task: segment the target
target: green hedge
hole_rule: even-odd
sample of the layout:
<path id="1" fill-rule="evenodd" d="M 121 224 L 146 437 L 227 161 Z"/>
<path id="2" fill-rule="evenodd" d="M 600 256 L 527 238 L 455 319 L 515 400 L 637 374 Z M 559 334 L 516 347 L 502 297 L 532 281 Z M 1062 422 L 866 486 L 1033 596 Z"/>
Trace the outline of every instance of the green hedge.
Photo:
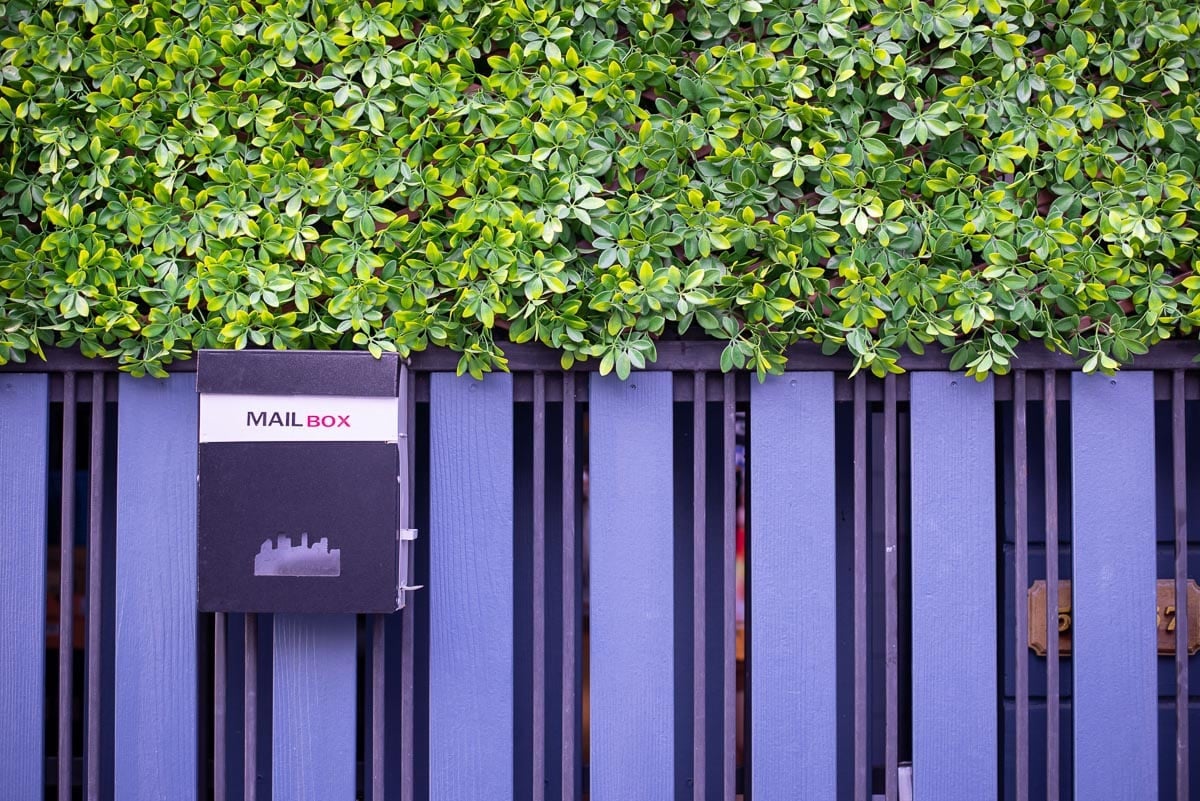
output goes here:
<path id="1" fill-rule="evenodd" d="M 560 350 L 565 364 L 591 357 L 622 374 L 654 360 L 656 335 L 691 329 L 727 341 L 722 367 L 778 371 L 787 345 L 802 339 L 846 349 L 877 374 L 900 369 L 899 353 L 931 346 L 955 350 L 954 364 L 979 375 L 1007 371 L 1016 342 L 1032 338 L 1077 357 L 1085 369 L 1112 369 L 1161 339 L 1192 334 L 1200 315 L 1195 239 L 1200 218 L 1197 5 L 1193 0 L 599 0 L 247 2 L 147 0 L 0 1 L 0 362 L 23 359 L 52 343 L 118 359 L 134 373 L 153 372 L 201 347 L 358 348 L 403 353 L 437 344 L 461 351 L 463 372 L 504 367 L 504 343 L 538 341 Z"/>

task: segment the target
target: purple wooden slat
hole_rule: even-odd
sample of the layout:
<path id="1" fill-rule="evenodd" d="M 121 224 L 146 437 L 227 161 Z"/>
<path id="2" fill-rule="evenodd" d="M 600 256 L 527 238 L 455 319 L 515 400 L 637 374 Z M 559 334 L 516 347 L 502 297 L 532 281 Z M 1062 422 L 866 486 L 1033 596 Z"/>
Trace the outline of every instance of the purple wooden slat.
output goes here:
<path id="1" fill-rule="evenodd" d="M 48 381 L 46 375 L 0 375 L 0 551 L 6 555 L 0 562 L 0 608 L 5 611 L 0 633 L 0 794 L 13 801 L 40 801 L 43 797 L 43 723 L 45 688 L 46 507 L 48 458 Z"/>
<path id="2" fill-rule="evenodd" d="M 590 384 L 591 448 L 590 452 L 591 798 L 595 801 L 669 801 L 674 798 L 673 563 L 673 517 L 672 378 L 670 373 L 649 372 L 622 382 L 611 376 L 593 378 Z"/>
<path id="3" fill-rule="evenodd" d="M 430 801 L 502 801 L 513 798 L 513 420 L 511 375 L 493 374 L 481 381 L 434 373 L 430 388 L 431 476 L 431 513 L 428 537 L 431 559 L 428 596 L 431 620 L 429 711 Z"/>
<path id="4" fill-rule="evenodd" d="M 103 552 L 105 468 L 105 375 L 98 372 L 91 375 L 91 439 L 89 451 L 89 487 L 87 555 L 87 635 L 86 762 L 85 797 L 90 801 L 99 801 L 101 793 L 100 783 L 102 734 L 101 729 L 101 709 L 103 690 L 101 686 L 102 640 Z M 224 801 L 223 795 L 213 801 Z"/>
<path id="5" fill-rule="evenodd" d="M 272 755 L 272 798 L 282 801 L 355 801 L 356 620 L 354 615 L 275 615 L 273 649 Z"/>
<path id="6" fill-rule="evenodd" d="M 86 705 L 86 798 L 90 801 L 99 801 L 101 790 L 100 786 L 102 734 L 101 729 L 101 673 L 102 651 L 101 627 L 102 613 L 103 512 L 104 485 L 105 398 L 104 374 L 94 372 L 91 377 L 91 440 L 89 450 L 89 483 L 87 552 L 88 558 L 86 587 L 87 595 L 87 644 Z M 225 801 L 222 797 L 213 801 Z"/>
<path id="7" fill-rule="evenodd" d="M 121 376 L 118 427 L 114 775 L 115 797 L 124 801 L 190 801 L 197 794 L 197 759 L 196 502 L 197 405 L 193 376 L 180 374 L 159 381 Z"/>
<path id="8" fill-rule="evenodd" d="M 753 797 L 763 799 L 837 799 L 836 541 L 834 410 L 833 375 L 827 373 L 790 373 L 751 385 L 752 509 L 754 600 L 749 625 L 754 631 L 750 654 L 755 680 L 751 714 L 753 742 L 751 776 Z"/>
<path id="9" fill-rule="evenodd" d="M 927 801 L 959 801 L 970 798 L 994 798 L 998 792 L 996 553 L 993 381 L 978 382 L 958 374 L 924 373 L 911 375 L 912 663 L 914 797 Z"/>
<path id="10" fill-rule="evenodd" d="M 1075 799 L 1094 801 L 1158 798 L 1157 645 L 1156 622 L 1154 402 L 1153 373 L 1125 371 L 1115 377 L 1077 374 L 1072 375 L 1073 578 L 1072 589 L 1074 692 Z"/>

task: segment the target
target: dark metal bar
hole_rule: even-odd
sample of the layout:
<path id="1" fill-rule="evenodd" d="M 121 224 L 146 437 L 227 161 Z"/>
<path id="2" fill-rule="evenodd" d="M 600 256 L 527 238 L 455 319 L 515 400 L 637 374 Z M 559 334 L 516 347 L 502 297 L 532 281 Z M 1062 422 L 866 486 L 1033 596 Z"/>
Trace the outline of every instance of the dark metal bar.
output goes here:
<path id="1" fill-rule="evenodd" d="M 563 376 L 563 403 L 562 436 L 563 447 L 562 480 L 562 599 L 563 606 L 562 687 L 561 730 L 562 744 L 561 798 L 565 801 L 576 801 L 576 709 L 577 705 L 576 660 L 577 637 L 575 624 L 577 612 L 576 591 L 576 532 L 575 509 L 576 471 L 575 411 L 576 395 L 575 376 L 568 373 Z"/>
<path id="2" fill-rule="evenodd" d="M 1047 801 L 1059 801 L 1060 752 L 1059 743 L 1060 724 L 1058 614 L 1058 562 L 1059 552 L 1058 518 L 1057 399 L 1056 375 L 1053 370 L 1046 370 L 1043 377 L 1045 517 L 1047 603 L 1046 607 L 1047 663 Z"/>
<path id="3" fill-rule="evenodd" d="M 1186 417 L 1184 371 L 1176 369 L 1172 376 L 1172 437 L 1175 549 L 1175 597 L 1176 739 L 1176 799 L 1190 799 L 1188 703 L 1189 699 L 1188 652 L 1188 636 L 1189 628 L 1187 594 L 1188 573 L 1187 558 L 1188 535 L 1187 526 Z"/>
<path id="4" fill-rule="evenodd" d="M 419 602 L 414 593 L 409 593 L 402 614 L 401 645 L 401 731 L 400 780 L 402 801 L 415 801 L 415 630 L 416 626 L 415 605 Z M 400 522 L 404 527 L 414 526 L 415 490 L 414 482 L 416 451 L 414 438 L 416 409 L 416 396 L 413 375 L 406 363 L 402 362 L 400 368 L 400 439 L 405 450 L 401 455 L 400 465 L 402 469 Z M 409 575 L 405 578 L 406 585 L 412 585 L 415 559 L 409 559 Z"/>
<path id="5" fill-rule="evenodd" d="M 723 431 L 723 545 L 722 574 L 724 583 L 723 592 L 723 751 L 724 776 L 722 797 L 723 801 L 734 801 L 736 792 L 736 506 L 736 376 L 727 373 L 723 377 L 722 413 Z"/>
<path id="6" fill-rule="evenodd" d="M 102 622 L 103 510 L 104 484 L 105 394 L 104 377 L 94 373 L 91 377 L 91 441 L 89 455 L 88 557 L 87 580 L 87 718 L 86 753 L 87 760 L 86 797 L 89 801 L 99 801 L 100 791 L 101 698 Z"/>
<path id="7" fill-rule="evenodd" d="M 386 699 L 386 615 L 375 615 L 372 624 L 372 662 L 371 679 L 372 683 L 371 738 L 371 801 L 382 801 L 385 795 Z M 400 486 L 398 516 L 400 526 L 409 528 L 411 506 L 409 488 L 411 480 L 409 457 L 410 446 L 409 429 L 410 374 L 406 363 L 401 361 L 397 379 L 398 449 L 399 480 Z M 409 576 L 398 576 L 401 586 L 407 586 Z M 400 547 L 410 547 L 404 543 Z"/>
<path id="8" fill-rule="evenodd" d="M 706 426 L 706 410 L 707 404 L 704 372 L 695 372 L 693 376 L 693 572 L 693 735 L 692 794 L 694 801 L 704 801 L 706 797 L 705 751 L 707 718 L 706 709 L 706 617 L 705 613 L 706 573 L 706 453 L 707 449 Z"/>
<path id="9" fill-rule="evenodd" d="M 371 770 L 370 774 L 371 794 L 371 801 L 383 801 L 385 792 L 385 719 L 386 647 L 385 628 L 387 617 L 381 614 L 371 616 L 372 625 L 371 710 Z"/>
<path id="10" fill-rule="evenodd" d="M 706 340 L 661 340 L 656 343 L 657 358 L 653 369 L 682 371 L 717 370 L 725 342 Z M 66 348 L 48 348 L 45 361 L 33 356 L 22 363 L 11 362 L 0 366 L 0 372 L 118 371 L 120 364 L 116 359 L 85 358 L 78 350 Z M 1139 370 L 1195 369 L 1192 360 L 1200 351 L 1195 340 L 1171 340 L 1156 345 L 1146 354 L 1136 357 L 1131 366 Z M 802 341 L 787 348 L 788 369 L 849 371 L 854 368 L 853 358 L 847 351 L 825 356 L 817 344 Z M 503 349 L 511 371 L 560 371 L 560 354 L 557 350 L 533 343 L 503 343 Z M 1026 342 L 1016 348 L 1015 368 L 1029 370 L 1078 370 L 1081 362 L 1067 355 L 1047 350 L 1041 342 Z M 461 354 L 446 348 L 430 348 L 409 356 L 414 369 L 426 372 L 454 372 Z M 900 361 L 902 367 L 909 371 L 948 370 L 951 355 L 932 348 L 919 355 L 903 350 Z M 196 372 L 196 359 L 188 359 L 166 365 L 167 372 Z M 572 371 L 593 372 L 599 369 L 599 359 L 589 359 L 573 365 Z"/>
<path id="11" fill-rule="evenodd" d="M 898 801 L 899 760 L 898 755 L 899 736 L 898 627 L 898 535 L 897 474 L 898 466 L 896 377 L 890 373 L 884 380 L 884 493 L 885 546 L 884 561 L 885 583 L 885 673 L 886 695 L 885 720 L 885 798 L 889 801 Z"/>
<path id="12" fill-rule="evenodd" d="M 227 794 L 226 720 L 227 716 L 227 614 L 218 611 L 214 616 L 213 663 L 213 795 L 214 801 L 225 801 Z"/>
<path id="13" fill-rule="evenodd" d="M 853 382 L 845 379 L 845 371 L 840 362 L 831 361 L 823 367 L 819 364 L 788 366 L 795 370 L 830 370 L 841 371 L 834 385 L 834 401 L 850 403 L 853 399 Z M 1181 362 L 1173 368 L 1160 367 L 1159 370 L 1182 369 L 1186 371 L 1185 387 L 1187 400 L 1200 400 L 1200 365 L 1186 365 Z M 532 402 L 532 380 L 524 381 L 525 374 L 517 373 L 513 381 L 513 400 L 520 402 Z M 1012 401 L 1011 375 L 994 376 L 994 401 Z M 676 402 L 691 402 L 692 384 L 687 375 L 681 373 L 673 383 Z M 1169 401 L 1171 396 L 1171 379 L 1168 373 L 1156 373 L 1154 396 L 1156 400 Z M 750 398 L 750 382 L 748 373 L 738 373 L 735 398 L 739 402 L 748 402 Z M 711 371 L 708 389 L 710 398 L 719 397 L 722 376 L 716 363 L 704 368 Z M 882 402 L 883 381 L 870 381 L 867 388 L 868 402 Z M 1068 401 L 1071 395 L 1067 372 L 1060 373 L 1057 398 L 1061 401 Z M 1027 383 L 1027 401 L 1038 401 L 1042 400 L 1042 384 L 1039 380 Z M 909 400 L 909 383 L 901 379 L 897 386 L 897 400 L 902 404 Z M 415 389 L 418 401 L 429 401 L 428 383 L 418 383 Z M 53 383 L 50 388 L 52 401 L 61 401 L 61 386 Z M 548 387 L 553 387 L 554 374 L 547 374 Z M 588 376 L 588 372 L 581 369 L 573 373 L 578 376 Z M 664 369 L 660 363 L 650 369 Z M 110 396 L 115 390 L 109 385 Z M 1026 364 L 1021 369 L 1032 369 Z M 585 386 L 579 383 L 579 392 Z"/>
<path id="14" fill-rule="evenodd" d="M 402 801 L 414 801 L 415 795 L 415 642 L 415 628 L 416 624 L 415 607 L 416 599 L 410 596 L 402 612 L 401 675 L 401 797 Z M 410 581 L 412 575 L 410 565 Z"/>
<path id="15" fill-rule="evenodd" d="M 682 372 L 719 369 L 719 357 L 726 343 L 710 340 L 681 341 L 661 340 L 656 343 L 657 358 L 652 369 Z M 825 356 L 820 345 L 802 341 L 786 349 L 788 369 L 848 371 L 854 369 L 854 360 L 847 351 Z M 1187 368 L 1200 349 L 1195 341 L 1173 340 L 1157 344 L 1147 354 L 1137 357 L 1132 366 L 1138 370 Z M 560 369 L 560 352 L 540 345 L 507 343 L 503 347 L 510 371 L 535 370 L 556 371 Z M 1077 370 L 1080 363 L 1069 356 L 1047 350 L 1040 342 L 1029 342 L 1018 346 L 1014 366 L 1025 370 L 1044 369 Z M 427 371 L 455 371 L 460 355 L 450 350 L 437 348 L 415 353 L 411 356 L 415 369 Z M 920 355 L 903 351 L 900 365 L 908 371 L 948 371 L 951 355 L 932 348 Z M 599 369 L 599 359 L 589 359 L 573 365 L 572 371 L 591 372 Z"/>
<path id="16" fill-rule="evenodd" d="M 44 360 L 32 354 L 23 363 L 11 362 L 0 366 L 0 372 L 64 373 L 77 371 L 86 372 L 116 372 L 119 368 L 119 362 L 115 359 L 89 358 L 82 355 L 79 350 L 68 348 L 46 348 Z"/>
<path id="17" fill-rule="evenodd" d="M 533 492 L 532 637 L 533 641 L 532 690 L 532 726 L 533 750 L 532 783 L 533 801 L 541 801 L 545 798 L 546 710 L 546 633 L 545 612 L 546 522 L 545 518 L 546 492 L 546 399 L 545 376 L 544 372 L 535 372 L 533 378 L 533 452 L 532 456 Z"/>
<path id="18" fill-rule="evenodd" d="M 361 776 L 355 778 L 356 793 L 360 782 L 363 789 L 362 801 L 371 801 L 373 777 L 372 751 L 373 743 L 372 739 L 374 718 L 373 711 L 374 668 L 372 647 L 374 639 L 373 614 L 355 614 L 356 663 L 360 652 L 363 657 L 361 682 L 356 679 L 356 722 L 361 729 L 355 739 L 355 769 L 361 771 Z M 272 779 L 274 794 L 274 765 Z M 273 752 L 272 760 L 276 759 Z"/>
<path id="19" fill-rule="evenodd" d="M 73 620 L 75 481 L 76 433 L 76 373 L 67 371 L 64 376 L 60 526 L 59 649 L 58 657 L 59 687 L 57 777 L 57 792 L 59 801 L 70 801 L 72 794 L 72 727 L 73 711 L 72 702 Z"/>
<path id="20" fill-rule="evenodd" d="M 866 492 L 867 470 L 867 419 L 866 376 L 860 372 L 854 379 L 853 415 L 854 481 L 854 519 L 853 601 L 854 633 L 854 741 L 853 798 L 857 801 L 867 801 L 870 791 L 869 783 L 867 701 L 867 586 L 866 582 L 867 560 L 867 501 Z"/>
<path id="21" fill-rule="evenodd" d="M 244 756 L 243 797 L 246 801 L 255 801 L 257 780 L 257 689 L 258 667 L 258 620 L 256 614 L 248 613 L 244 616 Z"/>
<path id="22" fill-rule="evenodd" d="M 1015 571 L 1013 599 L 1016 622 L 1014 650 L 1016 694 L 1015 768 L 1016 784 L 1016 801 L 1028 801 L 1029 785 L 1029 686 L 1028 663 L 1028 607 L 1025 601 L 1028 582 L 1028 474 L 1026 388 L 1026 371 L 1020 370 L 1014 374 L 1013 395 L 1014 423 L 1014 505 Z"/>

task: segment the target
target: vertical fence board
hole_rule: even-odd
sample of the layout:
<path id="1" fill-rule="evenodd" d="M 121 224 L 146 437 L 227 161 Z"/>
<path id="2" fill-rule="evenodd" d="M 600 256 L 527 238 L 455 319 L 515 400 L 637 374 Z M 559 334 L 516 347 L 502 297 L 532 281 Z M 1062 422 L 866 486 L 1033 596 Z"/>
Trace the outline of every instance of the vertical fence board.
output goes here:
<path id="1" fill-rule="evenodd" d="M 752 795 L 760 801 L 837 798 L 837 709 L 836 622 L 834 393 L 832 373 L 791 373 L 752 385 L 751 404 L 753 551 L 754 602 L 750 624 L 754 629 L 751 657 L 755 675 L 755 691 L 752 697 Z"/>
<path id="2" fill-rule="evenodd" d="M 957 801 L 968 798 L 992 798 L 998 793 L 997 750 L 998 746 L 996 612 L 996 525 L 993 381 L 978 382 L 958 374 L 928 372 L 911 375 L 911 489 L 913 747 L 914 797 L 927 801 Z"/>
<path id="3" fill-rule="evenodd" d="M 590 389 L 590 450 L 591 796 L 596 801 L 668 801 L 674 797 L 673 568 L 673 419 L 671 374 L 653 371 L 622 382 L 613 377 L 592 377 Z"/>
<path id="4" fill-rule="evenodd" d="M 480 381 L 434 373 L 430 388 L 431 484 L 429 597 L 431 621 L 429 680 L 430 737 L 430 801 L 502 801 L 513 798 L 513 420 L 511 375 L 493 374 Z"/>
<path id="5" fill-rule="evenodd" d="M 900 736 L 899 715 L 899 557 L 898 468 L 899 456 L 898 405 L 896 377 L 893 373 L 884 377 L 883 396 L 883 491 L 884 539 L 883 570 L 884 626 L 884 783 L 886 801 L 899 801 L 899 740 Z"/>
<path id="6" fill-rule="evenodd" d="M 84 785 L 86 801 L 100 801 L 105 749 L 112 747 L 102 730 L 103 706 L 107 695 L 102 684 L 102 670 L 107 648 L 103 636 L 103 616 L 105 587 L 104 574 L 104 554 L 111 548 L 104 542 L 106 487 L 108 483 L 105 468 L 107 457 L 105 452 L 106 424 L 105 377 L 94 372 L 91 377 L 91 424 L 89 454 L 89 482 L 86 587 L 87 592 L 85 702 L 84 740 L 86 749 Z M 222 796 L 213 801 L 225 801 Z"/>
<path id="7" fill-rule="evenodd" d="M 197 750 L 196 511 L 197 399 L 192 375 L 177 374 L 161 381 L 120 376 L 118 437 L 116 597 L 115 797 L 127 801 L 187 801 L 197 796 Z"/>
<path id="8" fill-rule="evenodd" d="M 273 654 L 272 757 L 272 797 L 281 801 L 355 801 L 356 618 L 352 615 L 274 615 Z"/>
<path id="9" fill-rule="evenodd" d="M 46 375 L 13 375 L 0 376 L 0 554 L 0 609 L 4 609 L 4 622 L 0 629 L 0 791 L 13 801 L 32 801 L 43 798 L 43 738 L 45 634 L 46 518 L 48 451 L 48 383 Z"/>
<path id="10" fill-rule="evenodd" d="M 1177 799 L 1190 798 L 1189 673 L 1189 655 L 1187 651 L 1191 622 L 1188 617 L 1187 587 L 1188 581 L 1187 439 L 1186 422 L 1185 374 L 1183 370 L 1175 370 L 1172 375 L 1172 480 L 1175 542 L 1175 602 L 1176 608 L 1175 629 L 1175 697 L 1176 726 L 1175 731 L 1175 782 Z"/>
<path id="11" fill-rule="evenodd" d="M 1075 798 L 1093 801 L 1157 798 L 1158 772 L 1157 733 L 1154 403 L 1153 373 L 1126 371 L 1114 377 L 1074 374 L 1072 380 L 1073 629 L 1075 764 Z"/>

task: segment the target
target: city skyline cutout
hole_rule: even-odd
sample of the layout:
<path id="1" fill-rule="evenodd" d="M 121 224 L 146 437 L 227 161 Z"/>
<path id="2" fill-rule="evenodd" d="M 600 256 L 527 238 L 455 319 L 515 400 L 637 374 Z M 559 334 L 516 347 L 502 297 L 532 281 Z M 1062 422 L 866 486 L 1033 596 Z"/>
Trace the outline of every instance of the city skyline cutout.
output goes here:
<path id="1" fill-rule="evenodd" d="M 327 536 L 309 545 L 308 532 L 303 532 L 299 546 L 294 544 L 291 535 L 280 534 L 273 540 L 269 538 L 264 540 L 254 559 L 254 576 L 297 577 L 338 577 L 341 571 L 341 548 L 330 549 Z"/>

